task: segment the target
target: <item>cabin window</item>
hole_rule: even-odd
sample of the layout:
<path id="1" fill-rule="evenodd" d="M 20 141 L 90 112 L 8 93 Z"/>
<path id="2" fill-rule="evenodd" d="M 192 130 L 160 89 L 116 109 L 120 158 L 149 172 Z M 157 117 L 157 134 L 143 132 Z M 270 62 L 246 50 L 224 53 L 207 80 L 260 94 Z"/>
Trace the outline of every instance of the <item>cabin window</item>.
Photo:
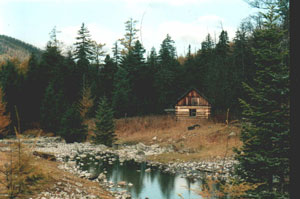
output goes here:
<path id="1" fill-rule="evenodd" d="M 191 100 L 191 105 L 194 106 L 198 105 L 198 98 L 196 97 L 192 97 Z"/>
<path id="2" fill-rule="evenodd" d="M 189 109 L 189 115 L 192 117 L 196 116 L 196 109 Z"/>

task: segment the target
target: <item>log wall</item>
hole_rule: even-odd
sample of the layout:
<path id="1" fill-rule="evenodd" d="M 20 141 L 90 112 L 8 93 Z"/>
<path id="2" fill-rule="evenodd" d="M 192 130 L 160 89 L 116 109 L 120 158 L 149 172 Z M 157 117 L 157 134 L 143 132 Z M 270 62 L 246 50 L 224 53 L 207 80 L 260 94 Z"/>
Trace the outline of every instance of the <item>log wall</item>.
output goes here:
<path id="1" fill-rule="evenodd" d="M 176 118 L 179 120 L 185 120 L 190 119 L 194 120 L 195 119 L 201 119 L 203 118 L 208 119 L 210 115 L 210 111 L 211 107 L 209 106 L 175 106 L 175 110 Z M 196 115 L 194 116 L 190 116 L 190 109 L 195 109 L 196 111 Z"/>

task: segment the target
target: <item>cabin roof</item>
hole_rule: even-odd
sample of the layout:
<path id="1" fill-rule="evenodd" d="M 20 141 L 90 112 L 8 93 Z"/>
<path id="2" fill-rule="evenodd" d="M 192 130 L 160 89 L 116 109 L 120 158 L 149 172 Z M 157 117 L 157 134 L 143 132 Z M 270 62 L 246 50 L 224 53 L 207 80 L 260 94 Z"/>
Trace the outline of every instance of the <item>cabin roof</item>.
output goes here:
<path id="1" fill-rule="evenodd" d="M 202 97 L 209 103 L 207 104 L 210 104 L 208 99 L 197 89 L 193 87 L 192 87 L 186 91 L 183 95 L 179 97 L 174 105 L 175 105 L 182 99 L 190 92 L 193 90 L 194 90 Z"/>

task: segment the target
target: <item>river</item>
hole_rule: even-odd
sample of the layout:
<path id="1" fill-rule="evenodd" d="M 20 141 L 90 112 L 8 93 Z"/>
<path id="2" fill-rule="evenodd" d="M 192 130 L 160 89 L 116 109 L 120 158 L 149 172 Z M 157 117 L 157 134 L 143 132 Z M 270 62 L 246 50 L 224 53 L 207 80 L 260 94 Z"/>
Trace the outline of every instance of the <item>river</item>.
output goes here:
<path id="1" fill-rule="evenodd" d="M 117 191 L 127 190 L 131 194 L 132 198 L 139 199 L 143 199 L 147 198 L 152 199 L 201 199 L 202 197 L 193 190 L 200 190 L 200 187 L 203 181 L 183 177 L 181 174 L 174 174 L 161 171 L 158 167 L 148 165 L 146 162 L 139 163 L 132 160 L 120 161 L 118 157 L 114 155 L 106 155 L 96 157 L 95 155 L 87 155 L 85 158 L 77 159 L 76 162 L 80 169 L 92 173 L 97 176 L 101 173 L 105 174 L 108 181 L 115 185 L 110 189 L 113 191 L 119 190 Z M 128 185 L 122 186 L 115 186 L 122 181 Z"/>

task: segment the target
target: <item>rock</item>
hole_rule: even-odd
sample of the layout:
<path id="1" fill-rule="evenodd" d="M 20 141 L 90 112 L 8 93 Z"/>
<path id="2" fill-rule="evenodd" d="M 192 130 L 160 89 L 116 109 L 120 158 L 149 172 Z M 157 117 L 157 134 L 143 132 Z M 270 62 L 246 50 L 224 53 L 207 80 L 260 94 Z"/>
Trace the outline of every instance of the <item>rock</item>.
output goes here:
<path id="1" fill-rule="evenodd" d="M 56 161 L 56 157 L 52 154 L 47 153 L 43 152 L 34 151 L 33 154 L 34 155 L 42 158 L 48 160 L 52 161 Z"/>
<path id="2" fill-rule="evenodd" d="M 145 155 L 145 152 L 140 150 L 138 150 L 137 155 Z"/>
<path id="3" fill-rule="evenodd" d="M 235 132 L 231 132 L 228 136 L 228 137 L 232 137 L 236 136 L 236 133 Z"/>
<path id="4" fill-rule="evenodd" d="M 91 173 L 89 177 L 87 178 L 90 180 L 94 180 L 98 178 L 98 174 L 96 173 Z"/>
<path id="5" fill-rule="evenodd" d="M 82 158 L 86 158 L 88 156 L 85 154 L 80 154 L 79 157 Z"/>
<path id="6" fill-rule="evenodd" d="M 151 172 L 151 169 L 149 168 L 144 171 L 146 172 Z"/>
<path id="7" fill-rule="evenodd" d="M 126 186 L 127 185 L 126 181 L 121 181 L 117 183 L 119 186 Z"/>
<path id="8" fill-rule="evenodd" d="M 142 143 L 138 143 L 136 146 L 136 149 L 140 151 L 145 151 L 146 147 L 147 146 Z"/>
<path id="9" fill-rule="evenodd" d="M 100 160 L 101 158 L 101 156 L 96 156 L 95 159 Z"/>
<path id="10" fill-rule="evenodd" d="M 97 179 L 100 181 L 104 181 L 106 179 L 106 175 L 104 173 L 100 173 Z"/>

